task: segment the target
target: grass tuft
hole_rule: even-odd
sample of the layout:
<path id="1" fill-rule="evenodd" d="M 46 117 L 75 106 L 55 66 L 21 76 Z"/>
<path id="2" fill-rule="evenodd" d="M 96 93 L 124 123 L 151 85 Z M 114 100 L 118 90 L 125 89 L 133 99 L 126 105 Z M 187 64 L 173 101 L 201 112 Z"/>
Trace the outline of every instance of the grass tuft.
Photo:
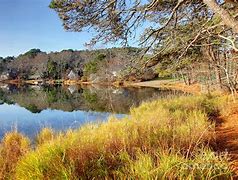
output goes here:
<path id="1" fill-rule="evenodd" d="M 0 178 L 3 179 L 13 179 L 14 173 L 15 175 L 15 170 L 17 162 L 30 150 L 30 143 L 29 139 L 25 137 L 17 132 L 10 132 L 6 134 L 2 141 L 0 145 Z"/>
<path id="2" fill-rule="evenodd" d="M 55 135 L 54 131 L 52 129 L 48 128 L 43 128 L 39 134 L 37 135 L 36 140 L 37 145 L 41 145 L 45 143 L 53 140 Z"/>

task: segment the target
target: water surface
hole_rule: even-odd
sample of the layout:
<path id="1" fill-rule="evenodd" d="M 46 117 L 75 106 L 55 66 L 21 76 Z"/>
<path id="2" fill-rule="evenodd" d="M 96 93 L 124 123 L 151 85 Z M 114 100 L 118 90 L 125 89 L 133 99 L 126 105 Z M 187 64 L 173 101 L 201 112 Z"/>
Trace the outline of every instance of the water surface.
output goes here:
<path id="1" fill-rule="evenodd" d="M 131 107 L 136 107 L 145 101 L 149 101 L 160 98 L 172 98 L 178 96 L 184 95 L 184 93 L 180 91 L 160 89 L 150 88 L 118 88 L 107 86 L 69 86 L 65 87 L 59 86 L 49 86 L 45 87 L 37 86 L 23 86 L 19 87 L 12 85 L 0 85 L 0 138 L 7 132 L 16 129 L 20 132 L 32 138 L 44 127 L 50 127 L 57 131 L 60 130 L 66 130 L 70 128 L 74 129 L 79 127 L 83 124 L 87 123 L 104 121 L 111 115 L 121 118 L 127 115 Z"/>

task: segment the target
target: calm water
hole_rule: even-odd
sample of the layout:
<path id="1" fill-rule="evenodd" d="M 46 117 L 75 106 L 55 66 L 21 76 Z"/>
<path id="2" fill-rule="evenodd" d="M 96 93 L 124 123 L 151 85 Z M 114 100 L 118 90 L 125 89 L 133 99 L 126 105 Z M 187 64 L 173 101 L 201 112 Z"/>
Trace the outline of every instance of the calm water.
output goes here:
<path id="1" fill-rule="evenodd" d="M 0 87 L 0 138 L 8 131 L 16 129 L 20 132 L 32 138 L 44 127 L 50 127 L 56 130 L 66 130 L 69 128 L 77 128 L 86 123 L 104 121 L 111 115 L 113 115 L 119 118 L 126 116 L 129 112 L 130 107 L 135 107 L 139 105 L 144 101 L 149 101 L 160 98 L 172 98 L 176 96 L 184 95 L 184 93 L 180 91 L 166 90 L 151 88 L 123 88 L 92 86 L 87 86 L 51 87 L 29 86 L 19 87 L 11 85 L 2 85 Z"/>

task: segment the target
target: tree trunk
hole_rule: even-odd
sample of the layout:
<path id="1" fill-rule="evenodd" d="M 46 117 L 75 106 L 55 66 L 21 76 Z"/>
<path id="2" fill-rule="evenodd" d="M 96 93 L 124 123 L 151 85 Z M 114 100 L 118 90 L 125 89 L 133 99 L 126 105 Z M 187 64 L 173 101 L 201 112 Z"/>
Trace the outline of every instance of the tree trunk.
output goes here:
<path id="1" fill-rule="evenodd" d="M 238 22 L 234 17 L 230 15 L 228 11 L 221 7 L 219 5 L 216 0 L 203 0 L 203 1 L 213 12 L 221 17 L 224 24 L 231 28 L 232 28 L 232 29 L 234 33 L 238 33 Z"/>
<path id="2" fill-rule="evenodd" d="M 185 85 L 187 85 L 186 79 L 183 73 L 183 72 L 180 71 L 180 74 L 183 80 Z"/>
<path id="3" fill-rule="evenodd" d="M 216 88 L 220 89 L 222 88 L 221 73 L 220 68 L 219 64 L 220 65 L 219 61 L 214 52 L 214 50 L 212 46 L 209 46 L 207 50 L 208 52 L 207 54 L 210 62 L 213 67 L 215 72 L 216 84 Z"/>
<path id="4" fill-rule="evenodd" d="M 221 75 L 219 67 L 217 65 L 213 65 L 215 72 L 216 80 L 217 86 L 216 84 L 217 89 L 220 89 L 218 90 L 222 89 Z"/>

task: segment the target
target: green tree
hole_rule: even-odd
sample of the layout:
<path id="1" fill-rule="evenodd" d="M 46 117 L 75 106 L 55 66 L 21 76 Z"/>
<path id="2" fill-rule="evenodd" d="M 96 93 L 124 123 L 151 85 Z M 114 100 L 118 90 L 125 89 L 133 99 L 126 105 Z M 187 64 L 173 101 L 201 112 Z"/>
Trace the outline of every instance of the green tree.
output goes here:
<path id="1" fill-rule="evenodd" d="M 106 57 L 106 55 L 105 54 L 101 54 L 99 53 L 94 59 L 90 61 L 86 64 L 84 66 L 84 70 L 83 68 L 84 74 L 85 76 L 86 74 L 86 76 L 97 72 L 100 66 L 100 65 L 102 62 Z"/>
<path id="2" fill-rule="evenodd" d="M 31 58 L 34 58 L 37 54 L 43 52 L 39 49 L 32 49 L 30 50 L 24 54 L 23 55 L 23 56 L 27 56 Z"/>
<path id="3" fill-rule="evenodd" d="M 55 79 L 60 78 L 60 68 L 58 67 L 58 63 L 49 59 L 47 63 L 47 73 L 46 73 L 48 78 Z"/>

